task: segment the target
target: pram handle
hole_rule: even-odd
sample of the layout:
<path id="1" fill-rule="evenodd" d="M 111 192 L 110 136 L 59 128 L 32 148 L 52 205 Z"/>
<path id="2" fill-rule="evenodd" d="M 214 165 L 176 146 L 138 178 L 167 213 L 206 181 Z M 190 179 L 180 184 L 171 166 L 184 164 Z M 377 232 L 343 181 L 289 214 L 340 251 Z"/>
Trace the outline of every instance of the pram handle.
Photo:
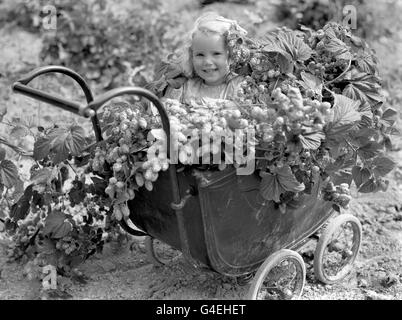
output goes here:
<path id="1" fill-rule="evenodd" d="M 88 118 L 91 118 L 97 141 L 102 140 L 100 126 L 95 111 L 89 109 L 84 105 L 76 102 L 70 101 L 62 97 L 50 94 L 42 90 L 37 89 L 27 86 L 31 81 L 41 75 L 52 73 L 60 73 L 68 76 L 75 80 L 81 87 L 85 95 L 88 104 L 93 101 L 93 95 L 87 83 L 84 78 L 74 71 L 68 68 L 61 66 L 55 66 L 51 65 L 51 66 L 40 67 L 35 69 L 22 78 L 16 81 L 12 86 L 13 91 L 53 105 L 73 113 L 81 115 Z"/>

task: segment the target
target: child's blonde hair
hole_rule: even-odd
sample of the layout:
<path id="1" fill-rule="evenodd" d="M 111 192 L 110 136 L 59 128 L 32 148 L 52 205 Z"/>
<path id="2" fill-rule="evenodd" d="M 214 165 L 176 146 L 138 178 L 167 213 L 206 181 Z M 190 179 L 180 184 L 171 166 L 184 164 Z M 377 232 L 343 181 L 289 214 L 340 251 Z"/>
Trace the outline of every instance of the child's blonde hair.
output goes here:
<path id="1" fill-rule="evenodd" d="M 242 36 L 246 36 L 247 31 L 240 27 L 236 21 L 234 20 L 227 19 L 215 12 L 206 12 L 198 18 L 195 22 L 194 26 L 190 32 L 186 40 L 178 61 L 180 65 L 185 76 L 189 78 L 194 77 L 194 70 L 192 60 L 192 41 L 195 34 L 199 32 L 212 35 L 216 34 L 224 37 L 225 43 L 227 46 L 227 37 L 230 32 L 235 32 Z M 232 54 L 229 49 L 229 57 Z"/>

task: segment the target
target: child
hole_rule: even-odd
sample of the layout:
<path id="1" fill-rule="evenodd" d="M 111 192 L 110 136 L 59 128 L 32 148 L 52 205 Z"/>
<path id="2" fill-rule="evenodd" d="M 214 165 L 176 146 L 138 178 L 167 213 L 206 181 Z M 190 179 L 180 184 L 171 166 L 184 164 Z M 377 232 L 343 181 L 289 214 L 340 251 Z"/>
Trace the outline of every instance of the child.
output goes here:
<path id="1" fill-rule="evenodd" d="M 235 67 L 234 50 L 235 44 L 233 39 L 244 36 L 248 33 L 238 25 L 236 21 L 227 19 L 215 13 L 206 13 L 196 20 L 194 27 L 190 33 L 189 38 L 179 58 L 173 64 L 165 65 L 165 77 L 168 84 L 163 93 L 164 98 L 176 99 L 184 103 L 188 102 L 193 99 L 200 101 L 205 98 L 222 99 L 229 99 L 235 95 L 239 84 L 243 81 L 243 77 L 238 75 L 234 71 Z M 170 73 L 170 78 L 166 75 Z"/>

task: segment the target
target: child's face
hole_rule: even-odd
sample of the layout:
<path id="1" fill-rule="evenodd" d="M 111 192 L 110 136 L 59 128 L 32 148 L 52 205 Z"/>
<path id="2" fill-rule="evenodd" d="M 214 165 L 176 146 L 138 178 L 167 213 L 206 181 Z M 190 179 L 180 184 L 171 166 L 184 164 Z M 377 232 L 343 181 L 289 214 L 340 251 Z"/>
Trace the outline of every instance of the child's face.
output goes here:
<path id="1" fill-rule="evenodd" d="M 218 85 L 224 82 L 225 78 L 229 71 L 229 58 L 228 51 L 225 45 L 224 38 L 217 34 L 206 34 L 198 32 L 193 36 L 192 47 L 192 59 L 194 70 L 198 76 L 202 78 L 207 85 Z"/>

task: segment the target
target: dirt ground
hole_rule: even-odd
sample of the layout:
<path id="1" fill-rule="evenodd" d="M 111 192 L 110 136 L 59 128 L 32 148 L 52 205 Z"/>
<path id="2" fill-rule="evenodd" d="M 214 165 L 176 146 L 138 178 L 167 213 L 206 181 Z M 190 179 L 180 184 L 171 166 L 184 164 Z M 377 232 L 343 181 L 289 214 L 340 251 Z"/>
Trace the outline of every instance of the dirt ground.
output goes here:
<path id="1" fill-rule="evenodd" d="M 356 195 L 352 201 L 350 212 L 360 219 L 363 229 L 363 234 L 361 250 L 352 273 L 340 283 L 335 285 L 322 285 L 315 279 L 310 258 L 314 248 L 314 243 L 301 250 L 307 267 L 307 280 L 302 297 L 303 300 L 383 300 L 402 299 L 402 137 L 394 137 L 394 150 L 390 154 L 398 164 L 397 168 L 387 176 L 391 181 L 388 191 L 365 195 Z M 184 300 L 189 299 L 243 299 L 248 289 L 248 285 L 239 286 L 234 279 L 211 272 L 199 271 L 189 268 L 180 254 L 165 266 L 159 267 L 149 262 L 139 238 L 127 236 L 128 245 L 119 250 L 113 245 L 106 246 L 104 252 L 91 258 L 78 269 L 89 279 L 84 283 L 64 279 L 63 283 L 69 296 L 58 298 L 67 298 L 79 300 L 106 299 L 135 299 L 139 300 L 160 299 Z M 25 113 L 31 114 L 40 123 L 66 117 L 74 118 L 75 116 L 59 111 L 55 114 L 54 109 L 11 92 L 10 87 L 17 77 L 38 65 L 38 55 L 41 43 L 38 37 L 18 29 L 7 30 L 0 30 L 0 103 L 8 105 L 9 116 Z M 6 263 L 5 252 L 6 239 L 0 237 L 0 299 L 6 300 L 17 299 L 39 299 L 45 297 L 41 292 L 41 283 L 26 278 L 22 264 Z M 377 52 L 383 77 L 391 83 L 389 92 L 390 98 L 397 98 L 402 96 L 401 82 L 393 81 L 401 73 L 402 35 L 400 30 L 391 36 L 378 39 L 372 43 Z M 56 88 L 64 95 L 73 95 L 74 90 L 70 86 L 60 85 Z M 32 141 L 27 141 L 25 147 L 32 146 Z"/>

